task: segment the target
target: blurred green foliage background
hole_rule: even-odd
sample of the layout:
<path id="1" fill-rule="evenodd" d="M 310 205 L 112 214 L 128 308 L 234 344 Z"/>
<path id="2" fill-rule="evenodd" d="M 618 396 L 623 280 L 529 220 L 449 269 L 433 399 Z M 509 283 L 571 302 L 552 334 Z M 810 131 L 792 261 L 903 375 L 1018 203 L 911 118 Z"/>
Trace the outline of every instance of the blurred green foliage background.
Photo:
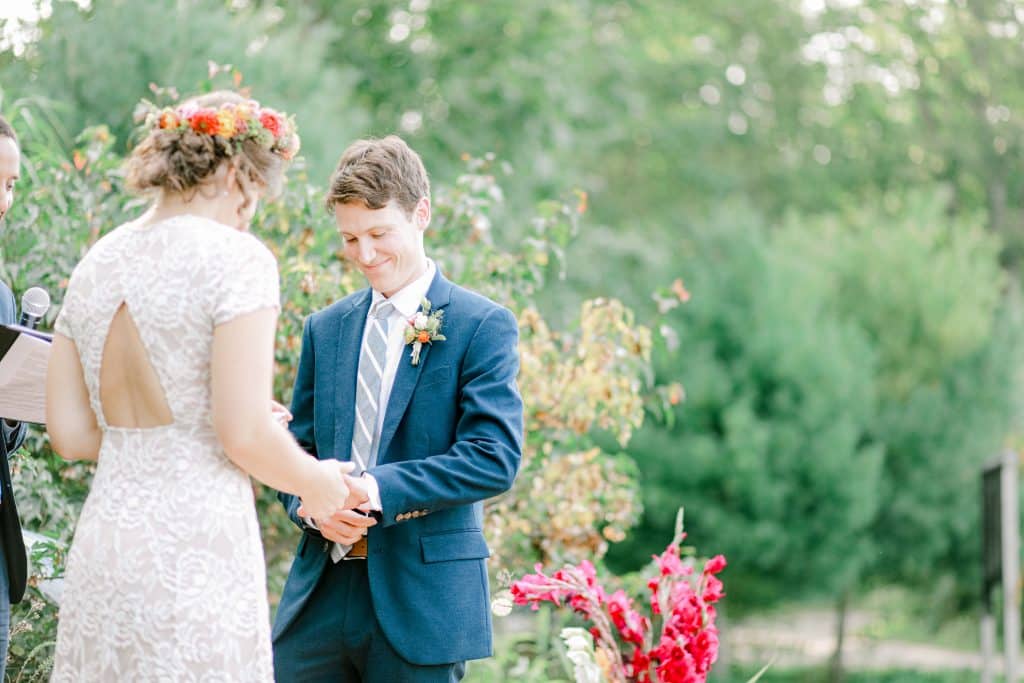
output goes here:
<path id="1" fill-rule="evenodd" d="M 979 468 L 1003 448 L 1019 444 L 1022 336 L 1020 274 L 1024 259 L 1024 190 L 1020 159 L 1024 140 L 1024 3 L 1006 0 L 790 0 L 729 2 L 569 0 L 292 0 L 93 0 L 89 3 L 52 0 L 37 25 L 2 20 L 0 108 L 27 129 L 26 154 L 37 166 L 71 158 L 80 130 L 107 125 L 121 156 L 130 148 L 134 103 L 222 83 L 236 72 L 262 102 L 296 114 L 308 180 L 322 185 L 342 149 L 355 137 L 399 132 L 420 152 L 437 185 L 455 185 L 468 159 L 492 153 L 515 171 L 501 179 L 505 200 L 487 208 L 494 241 L 514 250 L 529 242 L 538 200 L 573 195 L 584 217 L 579 238 L 567 246 L 565 280 L 552 279 L 535 297 L 546 318 L 565 325 L 578 318 L 581 300 L 613 295 L 657 327 L 652 384 L 682 383 L 686 398 L 649 418 L 626 448 L 637 466 L 644 511 L 639 524 L 609 550 L 608 567 L 621 573 L 637 569 L 670 538 L 676 509 L 684 505 L 690 538 L 702 551 L 729 556 L 727 609 L 738 614 L 797 599 L 820 598 L 842 607 L 873 586 L 905 585 L 928 594 L 930 627 L 975 611 L 980 580 Z M 614 436 L 595 431 L 593 439 L 615 453 Z M 3 276 L 18 282 L 20 264 L 7 262 Z M 330 234 L 328 217 L 318 217 L 317 233 Z"/>

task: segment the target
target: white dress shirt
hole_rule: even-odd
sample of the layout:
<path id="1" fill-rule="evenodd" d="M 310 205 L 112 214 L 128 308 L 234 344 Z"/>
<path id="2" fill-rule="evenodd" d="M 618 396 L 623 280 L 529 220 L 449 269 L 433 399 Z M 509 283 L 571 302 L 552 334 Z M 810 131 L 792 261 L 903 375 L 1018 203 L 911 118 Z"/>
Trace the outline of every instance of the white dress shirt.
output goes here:
<path id="1" fill-rule="evenodd" d="M 388 319 L 388 332 L 386 348 L 386 361 L 381 383 L 378 405 L 384 408 L 378 411 L 371 449 L 370 461 L 376 463 L 380 444 L 380 438 L 390 396 L 400 362 L 405 358 L 410 363 L 404 339 L 404 332 L 409 320 L 414 317 L 427 293 L 436 272 L 436 267 L 433 261 L 428 258 L 426 270 L 423 274 L 390 297 L 386 297 L 376 290 L 372 291 L 371 311 L 380 301 L 388 300 L 394 308 Z M 369 500 L 368 506 L 370 510 L 383 511 L 379 491 L 379 485 L 373 476 L 364 472 L 362 477 L 365 481 Z M 362 340 L 369 331 L 372 318 L 368 315 L 364 328 Z M 307 519 L 307 524 L 317 529 L 316 523 L 311 519 Z M 359 349 L 352 351 L 359 354 L 362 347 L 362 341 Z"/>
<path id="2" fill-rule="evenodd" d="M 384 365 L 384 374 L 381 378 L 381 392 L 377 403 L 384 409 L 377 412 L 377 423 L 374 427 L 374 441 L 370 448 L 370 462 L 376 463 L 380 446 L 381 434 L 395 377 L 398 373 L 398 365 L 404 355 L 409 363 L 406 342 L 406 327 L 419 310 L 437 271 L 437 267 L 432 260 L 427 259 L 427 269 L 415 280 L 388 297 L 375 290 L 370 305 L 371 311 L 379 302 L 387 300 L 394 308 L 388 317 L 387 346 L 387 358 Z M 373 475 L 365 472 L 362 476 L 367 485 L 367 494 L 370 498 L 369 508 L 382 513 L 380 487 Z M 374 318 L 367 314 L 367 322 L 363 329 L 359 346 L 360 352 Z M 309 525 L 315 527 L 315 522 Z"/>
<path id="3" fill-rule="evenodd" d="M 428 258 L 426 270 L 423 274 L 390 297 L 386 297 L 375 289 L 372 293 L 371 311 L 379 302 L 388 301 L 394 308 L 388 319 L 388 331 L 386 351 L 386 361 L 382 378 L 378 405 L 384 408 L 378 411 L 371 449 L 370 462 L 377 462 L 380 438 L 390 396 L 399 365 L 404 355 L 409 363 L 407 350 L 411 352 L 411 347 L 406 347 L 404 339 L 405 328 L 420 309 L 421 304 L 427 293 L 436 271 L 436 265 Z M 364 328 L 363 341 L 370 330 L 371 319 L 369 315 Z"/>

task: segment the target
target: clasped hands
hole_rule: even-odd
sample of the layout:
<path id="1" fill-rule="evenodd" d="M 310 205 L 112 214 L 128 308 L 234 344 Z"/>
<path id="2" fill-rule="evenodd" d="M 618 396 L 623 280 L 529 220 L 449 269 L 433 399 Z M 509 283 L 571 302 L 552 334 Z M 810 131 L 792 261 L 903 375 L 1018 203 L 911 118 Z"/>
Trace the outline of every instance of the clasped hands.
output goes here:
<path id="1" fill-rule="evenodd" d="M 348 495 L 343 506 L 327 517 L 314 517 L 313 520 L 321 533 L 326 539 L 346 545 L 352 545 L 367 533 L 368 528 L 376 524 L 376 519 L 370 515 L 369 499 L 365 480 L 359 477 L 353 477 L 346 472 L 343 476 L 348 489 Z M 285 406 L 273 400 L 271 406 L 273 418 L 286 428 L 293 417 Z M 301 503 L 297 515 L 305 518 L 309 517 Z M 351 463 L 345 463 L 346 469 L 351 471 Z"/>
<path id="2" fill-rule="evenodd" d="M 314 518 L 317 527 L 323 537 L 329 540 L 346 545 L 352 545 L 365 535 L 370 527 L 377 524 L 377 520 L 370 514 L 369 499 L 364 478 L 346 475 L 345 479 L 349 489 L 349 495 L 342 509 L 337 510 L 329 517 Z M 299 517 L 307 517 L 301 503 L 298 510 Z"/>

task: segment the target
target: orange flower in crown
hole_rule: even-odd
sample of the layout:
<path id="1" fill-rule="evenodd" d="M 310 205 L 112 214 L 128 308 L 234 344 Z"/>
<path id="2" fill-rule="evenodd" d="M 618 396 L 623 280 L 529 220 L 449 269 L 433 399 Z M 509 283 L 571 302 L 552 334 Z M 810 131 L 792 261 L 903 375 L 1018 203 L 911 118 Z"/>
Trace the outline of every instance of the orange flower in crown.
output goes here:
<path id="1" fill-rule="evenodd" d="M 207 109 L 198 110 L 188 118 L 188 124 L 194 132 L 209 135 L 217 135 L 221 133 L 218 114 L 215 110 Z"/>
<path id="2" fill-rule="evenodd" d="M 166 129 L 177 128 L 180 124 L 180 120 L 176 113 L 170 110 L 166 110 L 159 115 L 158 125 L 160 129 Z"/>
<path id="3" fill-rule="evenodd" d="M 228 103 L 215 107 L 198 107 L 193 104 L 178 107 L 158 109 L 149 102 L 143 101 L 143 109 L 146 113 L 145 121 L 148 128 L 185 133 L 189 131 L 199 134 L 217 136 L 239 144 L 247 140 L 251 140 L 290 161 L 299 150 L 300 142 L 293 118 L 269 108 L 262 108 L 254 99 L 241 103 Z"/>

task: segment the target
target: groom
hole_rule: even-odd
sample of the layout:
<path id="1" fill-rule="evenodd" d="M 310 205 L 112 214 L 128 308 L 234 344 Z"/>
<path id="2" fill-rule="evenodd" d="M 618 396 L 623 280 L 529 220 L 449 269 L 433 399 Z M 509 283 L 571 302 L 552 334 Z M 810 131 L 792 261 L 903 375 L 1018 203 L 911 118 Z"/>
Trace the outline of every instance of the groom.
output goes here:
<path id="1" fill-rule="evenodd" d="M 351 482 L 364 504 L 322 520 L 305 518 L 299 500 L 287 494 L 278 496 L 303 533 L 273 626 L 275 673 L 278 682 L 426 683 L 461 680 L 467 660 L 491 656 L 491 628 L 485 559 L 490 554 L 482 533 L 482 501 L 510 489 L 520 463 L 522 435 L 522 403 L 516 386 L 518 326 L 512 313 L 492 301 L 449 282 L 426 255 L 423 238 L 431 217 L 428 177 L 419 156 L 395 135 L 380 140 L 359 140 L 343 152 L 326 197 L 343 239 L 345 255 L 363 272 L 370 286 L 312 315 L 306 322 L 293 399 L 291 431 L 314 457 L 353 460 L 364 474 Z"/>

